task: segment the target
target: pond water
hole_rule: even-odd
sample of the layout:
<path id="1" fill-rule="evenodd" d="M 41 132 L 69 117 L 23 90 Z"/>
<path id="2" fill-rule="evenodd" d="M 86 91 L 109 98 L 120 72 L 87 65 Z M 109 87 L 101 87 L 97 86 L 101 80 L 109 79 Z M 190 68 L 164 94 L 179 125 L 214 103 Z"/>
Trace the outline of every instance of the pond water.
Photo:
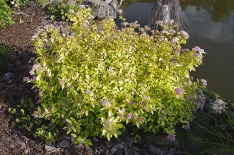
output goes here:
<path id="1" fill-rule="evenodd" d="M 204 55 L 203 64 L 196 69 L 196 71 L 191 73 L 194 79 L 206 79 L 208 83 L 208 89 L 213 91 L 219 94 L 223 98 L 230 100 L 234 103 L 234 0 L 228 0 L 224 1 L 222 0 L 185 0 L 181 2 L 181 6 L 185 14 L 193 26 L 189 26 L 185 24 L 185 31 L 189 32 L 190 38 L 186 46 L 190 49 L 195 46 L 199 46 L 204 49 L 207 54 Z M 123 15 L 129 23 L 137 20 L 141 26 L 147 25 L 150 19 L 152 9 L 156 1 L 157 0 L 140 0 L 131 2 L 131 0 L 127 0 L 123 4 L 122 8 L 123 10 Z"/>

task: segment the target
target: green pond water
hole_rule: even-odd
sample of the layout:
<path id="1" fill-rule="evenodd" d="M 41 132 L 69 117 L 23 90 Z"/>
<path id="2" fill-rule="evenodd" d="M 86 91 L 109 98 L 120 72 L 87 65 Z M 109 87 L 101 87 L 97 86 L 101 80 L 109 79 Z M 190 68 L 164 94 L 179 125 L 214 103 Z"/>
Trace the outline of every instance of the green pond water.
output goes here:
<path id="1" fill-rule="evenodd" d="M 219 94 L 223 98 L 230 100 L 234 103 L 234 0 L 180 0 L 181 7 L 192 25 L 189 26 L 185 24 L 185 31 L 189 32 L 190 38 L 186 47 L 191 49 L 195 46 L 199 46 L 204 49 L 207 54 L 204 55 L 203 64 L 197 68 L 195 72 L 191 72 L 191 75 L 196 79 L 206 79 L 208 83 L 208 89 L 213 91 Z M 147 25 L 150 19 L 152 9 L 156 1 L 157 0 L 141 0 L 137 1 L 125 0 L 122 6 L 123 11 L 123 15 L 129 23 L 137 20 L 141 26 Z"/>

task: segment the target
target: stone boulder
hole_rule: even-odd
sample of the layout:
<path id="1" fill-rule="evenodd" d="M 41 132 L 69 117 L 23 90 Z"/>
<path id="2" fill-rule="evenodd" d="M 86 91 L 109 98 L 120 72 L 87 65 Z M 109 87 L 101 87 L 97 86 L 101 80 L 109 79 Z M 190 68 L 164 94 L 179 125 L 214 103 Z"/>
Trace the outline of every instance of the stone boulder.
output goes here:
<path id="1" fill-rule="evenodd" d="M 47 5 L 52 4 L 55 8 L 60 4 L 64 7 L 72 6 L 77 5 L 82 5 L 80 4 L 87 5 L 92 8 L 92 14 L 95 18 L 102 19 L 107 17 L 108 18 L 116 18 L 117 12 L 117 10 L 122 3 L 122 0 L 51 0 L 48 2 L 43 4 L 42 7 L 46 7 Z"/>

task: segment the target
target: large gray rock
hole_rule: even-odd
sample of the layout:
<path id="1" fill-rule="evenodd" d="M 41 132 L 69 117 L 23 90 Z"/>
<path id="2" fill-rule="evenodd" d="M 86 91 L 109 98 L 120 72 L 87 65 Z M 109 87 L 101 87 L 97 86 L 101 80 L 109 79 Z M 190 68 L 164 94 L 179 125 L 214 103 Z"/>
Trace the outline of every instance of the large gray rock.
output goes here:
<path id="1" fill-rule="evenodd" d="M 91 2 L 94 0 L 86 0 L 88 5 L 92 8 L 92 14 L 93 16 L 99 18 L 97 19 L 102 19 L 107 17 L 108 18 L 116 18 L 117 12 L 118 7 L 121 5 L 122 1 L 123 0 L 99 0 L 99 2 L 95 1 L 97 2 Z"/>
<path id="2" fill-rule="evenodd" d="M 149 152 L 153 153 L 152 154 L 158 155 L 162 155 L 165 153 L 163 151 L 156 146 L 154 145 L 149 145 L 148 150 L 149 148 Z"/>
<path id="3" fill-rule="evenodd" d="M 117 144 L 111 149 L 111 153 L 114 154 L 122 154 L 124 150 L 124 144 L 123 143 L 119 143 Z"/>
<path id="4" fill-rule="evenodd" d="M 50 1 L 42 5 L 44 6 L 41 7 L 45 7 L 49 4 L 53 4 L 54 7 L 57 7 L 59 3 L 64 7 L 73 6 L 81 4 L 87 5 L 91 7 L 92 9 L 92 14 L 93 16 L 98 18 L 101 19 L 108 17 L 109 18 L 116 18 L 117 12 L 118 7 L 122 4 L 122 0 L 70 0 L 66 1 L 66 3 L 62 0 L 50 0 Z"/>

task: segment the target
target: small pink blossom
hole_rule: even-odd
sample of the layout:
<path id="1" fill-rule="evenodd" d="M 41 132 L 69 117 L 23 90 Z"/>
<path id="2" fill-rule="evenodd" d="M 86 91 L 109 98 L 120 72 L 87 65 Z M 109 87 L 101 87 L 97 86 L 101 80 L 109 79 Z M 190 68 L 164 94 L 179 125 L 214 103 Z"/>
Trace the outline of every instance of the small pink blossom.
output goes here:
<path id="1" fill-rule="evenodd" d="M 72 33 L 67 37 L 71 38 L 75 36 L 75 33 Z"/>
<path id="2" fill-rule="evenodd" d="M 176 31 L 172 29 L 168 31 L 171 33 L 174 34 L 176 33 Z"/>
<path id="3" fill-rule="evenodd" d="M 186 124 L 184 127 L 185 130 L 189 130 L 190 128 L 190 124 Z"/>
<path id="4" fill-rule="evenodd" d="M 132 117 L 132 113 L 128 113 L 127 115 L 127 119 L 130 120 Z"/>
<path id="5" fill-rule="evenodd" d="M 201 85 L 206 87 L 207 85 L 207 81 L 204 79 L 200 79 L 200 81 Z"/>
<path id="6" fill-rule="evenodd" d="M 182 94 L 183 90 L 182 88 L 175 88 L 176 94 L 178 95 Z"/>
<path id="7" fill-rule="evenodd" d="M 122 9 L 119 9 L 115 11 L 120 15 L 124 12 L 123 11 Z"/>
<path id="8" fill-rule="evenodd" d="M 103 100 L 101 100 L 100 103 L 102 106 L 105 106 L 111 103 L 106 99 Z"/>
<path id="9" fill-rule="evenodd" d="M 86 94 L 90 94 L 93 93 L 89 90 L 86 90 L 85 92 Z"/>
<path id="10" fill-rule="evenodd" d="M 180 53 L 182 54 L 189 51 L 189 49 L 181 49 Z"/>
<path id="11" fill-rule="evenodd" d="M 198 53 L 195 53 L 194 56 L 195 57 L 199 57 L 202 56 Z"/>
<path id="12" fill-rule="evenodd" d="M 181 31 L 181 33 L 184 37 L 188 38 L 189 36 L 187 32 L 183 31 Z"/>
<path id="13" fill-rule="evenodd" d="M 72 9 L 68 11 L 71 13 L 74 13 L 74 10 Z"/>
<path id="14" fill-rule="evenodd" d="M 134 101 L 130 101 L 129 104 L 132 105 L 133 105 Z"/>
<path id="15" fill-rule="evenodd" d="M 82 9 L 86 7 L 88 5 L 78 5 L 79 8 Z"/>
<path id="16" fill-rule="evenodd" d="M 171 42 L 173 43 L 177 43 L 179 41 L 175 39 L 172 39 Z"/>
<path id="17" fill-rule="evenodd" d="M 174 133 L 172 133 L 168 135 L 167 138 L 169 141 L 175 141 L 175 137 Z"/>
<path id="18" fill-rule="evenodd" d="M 172 20 L 171 18 L 170 23 L 173 24 L 174 22 L 173 18 Z"/>
<path id="19" fill-rule="evenodd" d="M 44 29 L 46 29 L 50 26 L 48 25 L 43 26 Z"/>
<path id="20" fill-rule="evenodd" d="M 125 27 L 129 25 L 129 23 L 127 22 L 122 22 L 121 25 Z"/>
<path id="21" fill-rule="evenodd" d="M 196 46 L 191 50 L 195 51 L 193 52 L 204 53 L 204 50 L 199 47 L 200 46 Z"/>
<path id="22" fill-rule="evenodd" d="M 36 70 L 38 70 L 40 65 L 40 63 L 36 63 L 36 65 L 35 63 L 29 73 L 32 75 L 34 75 Z"/>
<path id="23" fill-rule="evenodd" d="M 36 81 L 37 76 L 33 76 L 31 80 L 34 81 Z"/>
<path id="24" fill-rule="evenodd" d="M 39 115 L 37 111 L 34 111 L 32 115 L 30 116 L 33 116 L 35 118 L 39 118 Z"/>
<path id="25" fill-rule="evenodd" d="M 27 77 L 23 77 L 23 82 L 28 82 L 30 79 L 28 76 Z"/>
<path id="26" fill-rule="evenodd" d="M 32 39 L 36 39 L 37 37 L 37 35 L 34 35 L 30 38 Z"/>
<path id="27" fill-rule="evenodd" d="M 79 143 L 78 147 L 83 147 L 84 146 L 84 142 L 81 140 Z"/>
<path id="28" fill-rule="evenodd" d="M 166 34 L 170 33 L 166 30 L 164 30 L 160 33 Z"/>

